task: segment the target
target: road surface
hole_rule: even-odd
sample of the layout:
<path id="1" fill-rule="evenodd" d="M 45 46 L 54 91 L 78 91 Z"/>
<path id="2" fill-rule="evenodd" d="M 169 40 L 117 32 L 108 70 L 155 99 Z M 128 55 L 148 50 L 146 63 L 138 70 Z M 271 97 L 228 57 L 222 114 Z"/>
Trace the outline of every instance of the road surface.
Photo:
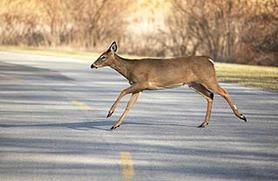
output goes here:
<path id="1" fill-rule="evenodd" d="M 215 96 L 211 121 L 209 127 L 204 129 L 195 128 L 203 121 L 206 109 L 206 102 L 202 97 L 187 87 L 155 91 L 146 91 L 140 96 L 138 101 L 126 118 L 122 126 L 114 131 L 110 131 L 110 127 L 120 114 L 127 103 L 128 97 L 124 98 L 114 114 L 111 118 L 106 119 L 107 112 L 120 91 L 129 85 L 119 74 L 108 68 L 90 70 L 88 61 L 67 58 L 0 52 L 0 181 L 25 180 L 75 180 L 79 181 L 106 180 L 112 181 L 123 180 L 149 181 L 190 180 L 278 180 L 278 93 L 243 87 L 232 84 L 222 84 L 230 93 L 240 111 L 244 113 L 249 120 L 246 124 L 235 117 L 222 97 Z"/>

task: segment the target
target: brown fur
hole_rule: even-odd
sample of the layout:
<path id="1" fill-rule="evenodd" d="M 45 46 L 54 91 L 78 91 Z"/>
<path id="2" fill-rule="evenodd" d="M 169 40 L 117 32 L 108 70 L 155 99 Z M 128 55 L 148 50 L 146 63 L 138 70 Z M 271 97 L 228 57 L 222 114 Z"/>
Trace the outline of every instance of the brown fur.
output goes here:
<path id="1" fill-rule="evenodd" d="M 217 81 L 214 65 L 210 57 L 202 56 L 196 56 L 162 59 L 154 59 L 150 58 L 144 59 L 125 59 L 116 54 L 117 46 L 115 42 L 113 42 L 107 51 L 106 51 L 92 64 L 91 68 L 98 68 L 106 66 L 109 66 L 114 69 L 126 78 L 129 82 L 131 86 L 121 92 L 109 111 L 107 117 L 110 117 L 114 111 L 121 98 L 128 94 L 132 94 L 132 95 L 125 110 L 117 122 L 113 125 L 112 129 L 119 127 L 124 117 L 136 101 L 139 95 L 139 93 L 145 90 L 152 90 L 175 87 L 187 84 L 192 88 L 205 97 L 208 103 L 207 107 L 207 111 L 204 122 L 198 127 L 204 127 L 208 125 L 211 113 L 213 98 L 213 91 L 225 98 L 236 116 L 246 121 L 246 119 L 237 109 L 231 98 L 226 90 L 220 87 Z"/>

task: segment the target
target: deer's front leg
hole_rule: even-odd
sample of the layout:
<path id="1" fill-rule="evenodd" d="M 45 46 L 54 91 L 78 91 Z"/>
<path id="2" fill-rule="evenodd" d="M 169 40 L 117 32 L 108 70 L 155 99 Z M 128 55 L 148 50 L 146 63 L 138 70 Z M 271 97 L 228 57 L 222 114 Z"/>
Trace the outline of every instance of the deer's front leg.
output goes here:
<path id="1" fill-rule="evenodd" d="M 140 90 L 140 86 L 136 85 L 133 85 L 129 87 L 128 88 L 123 90 L 119 95 L 116 100 L 111 107 L 108 113 L 107 118 L 111 116 L 112 116 L 112 115 L 114 112 L 117 106 L 121 99 L 122 98 L 126 95 L 130 93 L 138 93 Z"/>
<path id="2" fill-rule="evenodd" d="M 124 118 L 127 114 L 128 112 L 135 103 L 137 100 L 140 94 L 140 92 L 136 93 L 132 94 L 132 95 L 124 111 L 118 120 L 111 128 L 111 129 L 115 129 L 120 126 Z"/>

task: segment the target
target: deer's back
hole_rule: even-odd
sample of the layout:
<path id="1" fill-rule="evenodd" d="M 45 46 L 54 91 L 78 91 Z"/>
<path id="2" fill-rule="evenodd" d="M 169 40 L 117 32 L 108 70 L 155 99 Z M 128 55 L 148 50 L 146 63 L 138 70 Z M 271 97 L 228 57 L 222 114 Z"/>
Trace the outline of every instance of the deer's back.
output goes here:
<path id="1" fill-rule="evenodd" d="M 131 81 L 137 82 L 143 81 L 148 82 L 155 87 L 155 86 L 162 87 L 169 85 L 169 87 L 184 84 L 202 79 L 209 75 L 215 75 L 213 65 L 209 58 L 202 56 L 198 57 L 184 57 L 164 59 L 147 59 L 135 60 L 133 69 L 130 76 L 133 80 Z"/>

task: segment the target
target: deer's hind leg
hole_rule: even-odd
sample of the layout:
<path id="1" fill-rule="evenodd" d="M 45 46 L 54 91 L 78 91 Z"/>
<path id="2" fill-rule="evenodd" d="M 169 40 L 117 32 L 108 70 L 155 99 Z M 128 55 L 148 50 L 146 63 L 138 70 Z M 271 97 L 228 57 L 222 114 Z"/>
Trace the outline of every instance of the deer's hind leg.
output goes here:
<path id="1" fill-rule="evenodd" d="M 217 79 L 213 79 L 213 81 L 207 82 L 206 86 L 211 90 L 216 93 L 222 96 L 226 101 L 229 105 L 235 115 L 236 116 L 241 119 L 245 121 L 246 123 L 247 121 L 247 120 L 245 116 L 241 113 L 239 111 L 237 107 L 233 101 L 232 100 L 232 99 L 227 90 L 221 87 L 220 86 L 216 80 Z"/>
<path id="2" fill-rule="evenodd" d="M 202 128 L 203 128 L 207 126 L 209 123 L 210 118 L 211 114 L 212 107 L 214 94 L 204 86 L 201 84 L 197 83 L 193 82 L 195 83 L 191 83 L 190 82 L 189 87 L 193 88 L 196 92 L 203 96 L 207 101 L 207 111 L 206 113 L 204 122 L 199 126 L 197 127 Z"/>
<path id="3" fill-rule="evenodd" d="M 223 88 L 222 88 L 219 86 L 216 91 L 216 93 L 217 93 L 223 97 L 227 102 L 231 108 L 233 112 L 235 115 L 236 116 L 241 119 L 245 121 L 246 123 L 247 121 L 247 120 L 245 116 L 241 113 L 239 111 L 237 107 L 233 101 L 232 100 L 228 92 Z"/>

